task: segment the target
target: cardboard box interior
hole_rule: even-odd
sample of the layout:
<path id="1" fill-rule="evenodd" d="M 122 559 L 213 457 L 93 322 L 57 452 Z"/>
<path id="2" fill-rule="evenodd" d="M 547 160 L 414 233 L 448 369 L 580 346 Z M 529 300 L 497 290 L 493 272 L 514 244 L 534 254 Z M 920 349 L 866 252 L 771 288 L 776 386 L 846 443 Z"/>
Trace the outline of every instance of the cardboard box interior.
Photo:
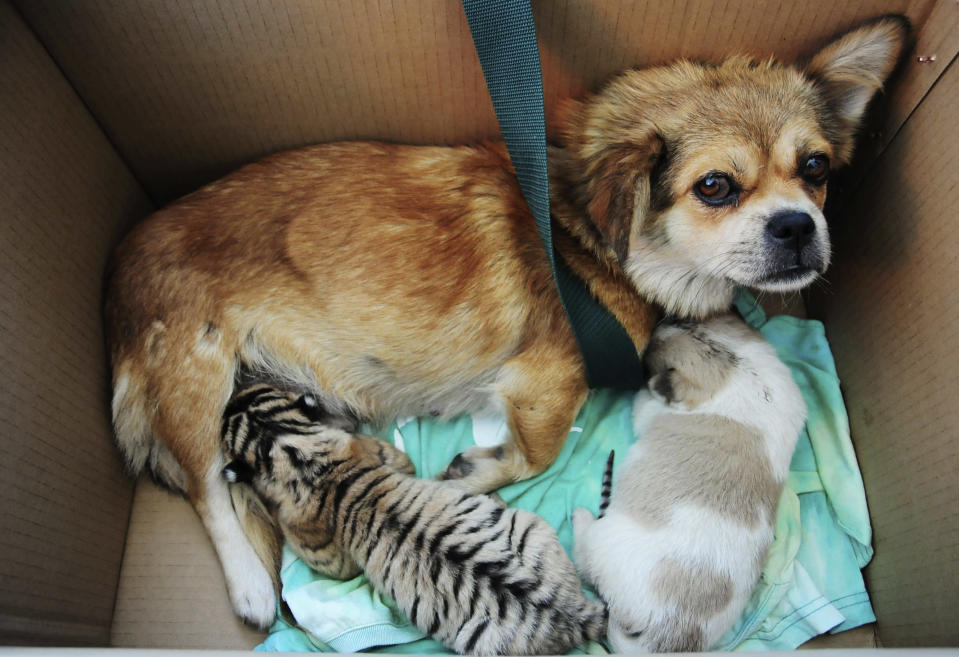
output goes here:
<path id="1" fill-rule="evenodd" d="M 412 143 L 458 143 L 499 134 L 458 0 L 426 0 L 413 4 L 236 0 L 212 2 L 1 0 L 0 10 L 0 364 L 3 376 L 0 478 L 0 644 L 245 648 L 262 637 L 232 618 L 213 549 L 185 501 L 124 477 L 110 437 L 108 378 L 100 320 L 102 276 L 108 253 L 129 227 L 151 210 L 255 158 L 285 148 L 338 139 L 383 139 Z M 959 46 L 959 5 L 953 0 L 897 0 L 736 3 L 556 0 L 533 3 L 542 52 L 548 121 L 561 98 L 591 89 L 619 70 L 687 57 L 713 60 L 731 52 L 775 53 L 787 61 L 814 50 L 831 36 L 881 13 L 904 13 L 913 20 L 918 44 L 864 136 L 855 173 L 830 192 L 842 201 L 831 214 L 836 263 L 824 283 L 804 298 L 810 316 L 824 321 L 837 361 L 874 524 L 876 558 L 866 571 L 881 643 L 888 646 L 959 646 L 959 439 L 959 365 L 958 226 L 953 208 L 959 158 L 954 109 L 959 101 L 959 72 L 951 66 Z M 855 634 L 857 646 L 873 644 L 872 627 Z M 916 54 L 935 55 L 935 61 L 919 63 Z"/>

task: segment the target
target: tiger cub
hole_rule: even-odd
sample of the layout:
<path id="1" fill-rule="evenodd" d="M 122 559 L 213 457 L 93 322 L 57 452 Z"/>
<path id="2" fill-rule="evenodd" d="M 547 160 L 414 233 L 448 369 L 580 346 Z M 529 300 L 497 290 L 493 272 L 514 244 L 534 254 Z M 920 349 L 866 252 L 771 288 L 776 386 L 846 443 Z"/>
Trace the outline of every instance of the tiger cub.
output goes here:
<path id="1" fill-rule="evenodd" d="M 602 603 L 585 598 L 575 567 L 548 524 L 532 512 L 507 508 L 489 496 L 464 493 L 453 484 L 415 478 L 413 465 L 404 453 L 384 441 L 347 432 L 322 422 L 323 411 L 313 396 L 283 392 L 263 384 L 241 391 L 227 409 L 222 438 L 230 462 L 223 471 L 228 480 L 249 482 L 271 508 L 288 543 L 303 560 L 319 572 L 335 578 L 349 578 L 363 571 L 375 589 L 391 596 L 413 624 L 460 654 L 559 654 L 606 634 L 606 610 Z"/>

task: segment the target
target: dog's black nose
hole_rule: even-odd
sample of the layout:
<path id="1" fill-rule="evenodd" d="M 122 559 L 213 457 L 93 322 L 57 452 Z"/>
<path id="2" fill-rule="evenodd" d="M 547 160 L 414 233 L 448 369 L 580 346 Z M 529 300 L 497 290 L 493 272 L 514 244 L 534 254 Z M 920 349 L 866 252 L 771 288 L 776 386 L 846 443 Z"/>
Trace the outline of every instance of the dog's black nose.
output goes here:
<path id="1" fill-rule="evenodd" d="M 800 212 L 786 211 L 775 214 L 768 222 L 766 228 L 767 232 L 775 243 L 784 247 L 799 250 L 809 244 L 815 232 L 815 223 L 808 213 Z"/>

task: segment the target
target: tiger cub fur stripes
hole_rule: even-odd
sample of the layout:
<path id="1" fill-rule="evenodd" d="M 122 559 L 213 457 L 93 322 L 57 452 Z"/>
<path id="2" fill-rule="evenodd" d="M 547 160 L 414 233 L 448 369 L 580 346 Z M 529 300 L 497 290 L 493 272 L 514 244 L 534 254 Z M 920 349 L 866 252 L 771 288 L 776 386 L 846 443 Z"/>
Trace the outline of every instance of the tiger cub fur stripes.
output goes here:
<path id="1" fill-rule="evenodd" d="M 290 547 L 318 572 L 344 579 L 364 571 L 375 590 L 391 596 L 413 624 L 459 653 L 486 654 L 559 654 L 606 634 L 606 606 L 584 596 L 576 570 L 553 531 L 539 516 L 524 510 L 510 509 L 488 496 L 465 493 L 450 482 L 417 479 L 407 455 L 386 442 L 328 426 L 319 420 L 324 412 L 314 398 L 281 391 L 262 385 L 240 391 L 231 403 L 223 423 L 223 447 L 231 460 L 224 473 L 231 480 L 249 482 L 270 506 Z"/>

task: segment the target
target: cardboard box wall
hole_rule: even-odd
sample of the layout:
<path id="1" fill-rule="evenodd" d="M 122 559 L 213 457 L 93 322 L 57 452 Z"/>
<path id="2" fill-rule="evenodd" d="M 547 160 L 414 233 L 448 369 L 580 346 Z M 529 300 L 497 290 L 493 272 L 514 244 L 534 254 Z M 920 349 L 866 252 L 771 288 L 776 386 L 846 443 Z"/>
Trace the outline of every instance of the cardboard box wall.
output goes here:
<path id="1" fill-rule="evenodd" d="M 109 391 L 100 320 L 102 274 L 108 252 L 131 225 L 153 209 L 259 156 L 282 149 L 329 140 L 371 138 L 416 143 L 460 143 L 498 133 L 458 0 L 429 0 L 414 3 L 303 1 L 0 0 L 0 410 L 0 644 L 252 647 L 261 637 L 232 618 L 214 553 L 186 502 L 123 476 L 108 423 Z M 810 291 L 809 314 L 824 321 L 836 356 L 874 524 L 876 557 L 866 572 L 882 644 L 890 646 L 959 645 L 959 332 L 957 191 L 959 73 L 952 64 L 959 44 L 959 4 L 954 0 L 898 0 L 729 3 L 608 0 L 539 0 L 533 6 L 541 43 L 548 120 L 559 99 L 593 88 L 613 72 L 683 57 L 714 59 L 736 50 L 790 59 L 813 51 L 834 34 L 881 13 L 906 13 L 917 27 L 917 48 L 883 105 L 880 123 L 866 130 L 857 170 L 842 189 L 842 211 L 831 216 L 837 256 L 827 284 Z M 914 54 L 937 55 L 934 62 L 919 64 Z"/>

